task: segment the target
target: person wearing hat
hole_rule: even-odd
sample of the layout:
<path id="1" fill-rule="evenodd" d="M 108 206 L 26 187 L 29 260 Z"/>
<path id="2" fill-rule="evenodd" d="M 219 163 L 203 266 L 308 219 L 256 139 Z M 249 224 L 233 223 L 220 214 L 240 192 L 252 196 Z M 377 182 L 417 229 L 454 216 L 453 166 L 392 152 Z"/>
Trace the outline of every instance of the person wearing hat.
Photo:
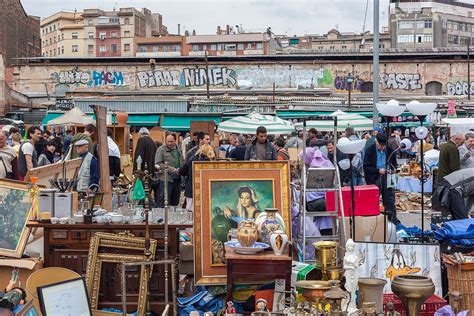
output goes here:
<path id="1" fill-rule="evenodd" d="M 380 127 L 376 127 L 372 132 L 372 136 L 368 139 L 365 146 L 365 150 L 366 150 L 371 146 L 375 144 L 375 139 L 377 135 L 377 134 L 382 133 L 382 129 Z"/>
<path id="2" fill-rule="evenodd" d="M 92 155 L 89 151 L 89 141 L 86 139 L 79 139 L 74 145 L 76 151 L 78 155 L 82 160 L 77 176 L 78 180 L 77 185 L 77 192 L 83 192 L 89 194 L 93 191 L 98 188 L 99 182 L 99 168 L 97 158 Z"/>
<path id="3" fill-rule="evenodd" d="M 396 159 L 396 155 L 392 155 L 393 150 L 387 145 L 387 136 L 382 133 L 377 133 L 375 143 L 366 149 L 363 167 L 367 185 L 374 184 L 379 187 L 379 191 L 382 195 L 383 204 L 389 220 L 396 225 L 400 223 L 396 214 L 394 188 L 387 187 L 387 178 L 388 170 L 396 170 L 397 163 Z M 390 158 L 387 164 L 387 158 Z"/>
<path id="4" fill-rule="evenodd" d="M 143 171 L 145 170 L 145 166 L 149 173 L 152 174 L 155 172 L 155 155 L 158 147 L 154 141 L 150 136 L 150 133 L 148 129 L 143 126 L 139 131 L 138 135 L 139 135 L 134 154 L 134 158 L 133 171 L 135 172 L 138 167 L 136 162 L 139 156 L 142 162 L 139 168 Z M 154 198 L 155 203 L 158 204 L 159 200 L 159 194 L 158 190 L 159 186 L 157 181 L 151 182 L 151 191 L 153 192 Z"/>

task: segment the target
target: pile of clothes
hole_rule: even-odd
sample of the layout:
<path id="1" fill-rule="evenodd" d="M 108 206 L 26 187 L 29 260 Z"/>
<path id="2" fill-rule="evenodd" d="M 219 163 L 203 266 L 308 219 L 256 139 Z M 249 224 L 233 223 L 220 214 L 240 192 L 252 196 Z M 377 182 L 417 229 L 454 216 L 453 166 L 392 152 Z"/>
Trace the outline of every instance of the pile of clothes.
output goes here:
<path id="1" fill-rule="evenodd" d="M 455 246 L 466 247 L 474 247 L 474 218 L 465 219 L 450 221 L 444 223 L 440 226 L 432 224 L 432 228 L 435 238 L 441 242 L 448 243 Z"/>

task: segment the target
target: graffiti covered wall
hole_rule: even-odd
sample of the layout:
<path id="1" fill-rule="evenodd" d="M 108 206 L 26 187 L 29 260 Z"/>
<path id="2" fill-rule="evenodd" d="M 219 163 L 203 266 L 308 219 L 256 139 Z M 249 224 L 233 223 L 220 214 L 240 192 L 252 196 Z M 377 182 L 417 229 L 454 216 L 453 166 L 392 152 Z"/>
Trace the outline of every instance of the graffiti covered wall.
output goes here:
<path id="1" fill-rule="evenodd" d="M 73 62 L 58 64 L 32 64 L 15 67 L 12 88 L 22 93 L 56 93 L 75 92 L 92 94 L 107 91 L 143 91 L 163 89 L 168 90 L 205 89 L 207 81 L 212 89 L 272 89 L 274 84 L 277 89 L 301 89 L 324 88 L 330 89 L 334 93 L 346 93 L 349 89 L 354 93 L 371 91 L 372 79 L 372 66 L 370 62 L 361 62 L 352 65 L 346 62 L 306 61 L 293 64 L 289 63 L 264 61 L 260 63 L 254 60 L 250 62 L 237 62 L 210 64 L 207 71 L 202 63 L 180 64 L 176 63 L 158 64 L 152 70 L 149 64 L 140 63 L 88 64 L 74 64 Z M 380 72 L 380 93 L 424 93 L 427 82 L 438 82 L 443 86 L 442 94 L 460 95 L 467 94 L 466 67 L 461 63 L 445 63 L 441 61 L 418 63 L 406 61 L 381 65 Z M 354 80 L 352 84 L 347 83 L 350 75 Z M 474 84 L 471 89 L 474 93 Z"/>

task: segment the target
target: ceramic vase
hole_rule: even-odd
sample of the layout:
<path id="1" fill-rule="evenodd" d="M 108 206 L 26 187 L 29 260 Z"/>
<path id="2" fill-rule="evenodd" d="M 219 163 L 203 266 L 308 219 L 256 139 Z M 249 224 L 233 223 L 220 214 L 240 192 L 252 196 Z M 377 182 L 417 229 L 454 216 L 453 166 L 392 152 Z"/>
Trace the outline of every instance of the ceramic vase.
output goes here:
<path id="1" fill-rule="evenodd" d="M 282 255 L 288 243 L 288 237 L 286 233 L 281 230 L 277 230 L 270 236 L 270 240 L 271 246 L 276 256 L 277 255 Z"/>
<path id="2" fill-rule="evenodd" d="M 116 120 L 119 126 L 123 126 L 127 124 L 129 115 L 128 114 L 127 112 L 117 112 L 116 115 Z"/>
<path id="3" fill-rule="evenodd" d="M 244 220 L 239 223 L 238 226 L 237 238 L 241 246 L 246 247 L 250 247 L 257 241 L 258 237 L 258 233 L 257 224 L 252 220 Z"/>
<path id="4" fill-rule="evenodd" d="M 420 315 L 420 310 L 421 306 L 435 291 L 435 286 L 431 278 L 417 275 L 400 275 L 395 277 L 391 284 L 392 292 L 405 304 L 405 311 L 407 316 L 413 316 Z"/>
<path id="5" fill-rule="evenodd" d="M 278 210 L 275 208 L 266 208 L 265 211 L 266 217 L 264 221 L 260 224 L 260 240 L 265 243 L 270 244 L 270 237 L 272 233 L 278 230 L 284 230 L 284 228 L 277 219 L 277 214 Z"/>

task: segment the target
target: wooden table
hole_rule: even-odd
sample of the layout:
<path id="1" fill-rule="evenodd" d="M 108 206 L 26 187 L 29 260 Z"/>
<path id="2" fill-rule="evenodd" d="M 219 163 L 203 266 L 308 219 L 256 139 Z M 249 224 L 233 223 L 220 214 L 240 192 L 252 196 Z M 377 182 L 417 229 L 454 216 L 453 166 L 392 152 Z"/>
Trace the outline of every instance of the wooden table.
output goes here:
<path id="1" fill-rule="evenodd" d="M 233 249 L 229 247 L 226 247 L 227 278 L 227 301 L 233 301 L 233 285 L 237 283 L 243 283 L 251 281 L 272 281 L 276 279 L 285 279 L 285 290 L 290 292 L 291 288 L 292 259 L 289 255 L 289 251 L 288 248 L 283 255 L 276 255 L 271 251 L 265 251 L 259 254 L 253 255 L 243 255 L 235 253 Z"/>
<path id="2" fill-rule="evenodd" d="M 86 271 L 90 239 L 96 232 L 121 233 L 127 231 L 138 237 L 145 237 L 145 224 L 99 224 L 95 223 L 91 224 L 78 223 L 74 224 L 59 224 L 28 222 L 27 226 L 33 228 L 42 228 L 44 232 L 44 267 L 62 267 L 70 269 L 85 277 Z M 99 308 L 114 308 L 121 309 L 121 297 L 120 274 L 116 265 L 108 264 L 103 266 L 101 282 L 101 291 L 99 301 Z M 150 292 L 152 296 L 152 310 L 160 315 L 164 308 L 164 266 L 154 266 L 152 281 L 150 285 Z M 170 257 L 176 257 L 179 253 L 179 230 L 192 227 L 191 225 L 168 225 L 168 253 Z M 139 286 L 139 273 L 130 269 L 127 284 L 127 300 L 130 310 L 136 308 L 137 297 Z M 158 241 L 156 259 L 162 259 L 164 254 L 164 224 L 150 224 L 150 237 Z M 170 301 L 174 293 L 170 290 Z M 171 277 L 169 287 L 171 290 Z"/>

